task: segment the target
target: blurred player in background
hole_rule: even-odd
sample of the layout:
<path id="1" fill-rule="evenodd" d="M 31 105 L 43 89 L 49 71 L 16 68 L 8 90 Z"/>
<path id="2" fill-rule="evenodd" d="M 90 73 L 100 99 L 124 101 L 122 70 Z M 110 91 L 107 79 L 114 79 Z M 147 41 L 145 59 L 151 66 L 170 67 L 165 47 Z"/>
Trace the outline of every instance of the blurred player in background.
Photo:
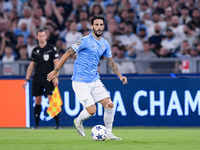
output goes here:
<path id="1" fill-rule="evenodd" d="M 91 20 L 91 27 L 93 31 L 91 34 L 82 38 L 78 41 L 71 47 L 67 51 L 62 57 L 53 71 L 48 74 L 47 79 L 49 82 L 56 78 L 60 69 L 69 57 L 77 53 L 77 57 L 74 66 L 74 70 L 72 78 L 72 86 L 80 102 L 85 108 L 74 121 L 74 123 L 80 136 L 85 137 L 86 135 L 84 131 L 83 124 L 84 120 L 88 119 L 96 113 L 96 107 L 95 103 L 99 102 L 103 105 L 104 109 L 104 120 L 105 126 L 108 130 L 108 139 L 113 140 L 120 140 L 122 139 L 116 136 L 112 133 L 112 129 L 114 117 L 114 105 L 112 101 L 108 92 L 103 84 L 100 80 L 100 76 L 97 72 L 99 61 L 102 55 L 106 57 L 108 61 L 108 64 L 112 71 L 119 77 L 123 84 L 127 84 L 127 78 L 121 75 L 115 63 L 112 58 L 111 51 L 109 44 L 102 36 L 103 31 L 105 26 L 104 25 L 104 17 L 96 15 Z"/>
<path id="2" fill-rule="evenodd" d="M 27 72 L 25 80 L 23 84 L 23 86 L 24 90 L 27 83 L 28 83 L 30 79 L 33 72 L 34 71 L 33 81 L 32 86 L 32 95 L 35 96 L 35 104 L 36 104 L 34 109 L 35 121 L 35 125 L 34 129 L 39 129 L 39 122 L 41 110 L 42 95 L 45 95 L 50 101 L 54 87 L 58 85 L 58 77 L 55 77 L 53 81 L 49 83 L 46 79 L 47 74 L 54 69 L 54 68 L 58 62 L 58 58 L 59 56 L 56 50 L 56 47 L 48 43 L 47 43 L 45 30 L 41 29 L 37 31 L 37 38 L 39 45 L 33 49 L 31 56 L 31 61 L 27 70 Z M 59 115 L 58 115 L 54 117 L 55 119 L 56 125 L 55 129 L 60 129 L 59 120 Z"/>

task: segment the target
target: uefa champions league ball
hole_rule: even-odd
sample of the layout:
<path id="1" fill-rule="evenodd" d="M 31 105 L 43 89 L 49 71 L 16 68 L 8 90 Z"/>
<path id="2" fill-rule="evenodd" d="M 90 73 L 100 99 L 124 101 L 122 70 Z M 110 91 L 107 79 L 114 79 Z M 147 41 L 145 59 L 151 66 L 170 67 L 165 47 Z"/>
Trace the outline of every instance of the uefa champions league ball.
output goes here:
<path id="1" fill-rule="evenodd" d="M 93 127 L 91 131 L 91 135 L 93 139 L 93 140 L 98 141 L 104 141 L 107 137 L 107 129 L 102 125 L 97 125 Z"/>

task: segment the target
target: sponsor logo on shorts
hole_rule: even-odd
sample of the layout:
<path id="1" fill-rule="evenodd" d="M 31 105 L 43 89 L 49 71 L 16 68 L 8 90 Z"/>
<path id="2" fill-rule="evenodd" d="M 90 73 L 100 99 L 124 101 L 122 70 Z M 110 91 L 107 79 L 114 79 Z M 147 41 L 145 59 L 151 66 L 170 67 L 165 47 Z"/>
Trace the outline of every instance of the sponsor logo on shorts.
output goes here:
<path id="1" fill-rule="evenodd" d="M 87 104 L 88 99 L 84 100 L 83 101 L 86 106 Z"/>

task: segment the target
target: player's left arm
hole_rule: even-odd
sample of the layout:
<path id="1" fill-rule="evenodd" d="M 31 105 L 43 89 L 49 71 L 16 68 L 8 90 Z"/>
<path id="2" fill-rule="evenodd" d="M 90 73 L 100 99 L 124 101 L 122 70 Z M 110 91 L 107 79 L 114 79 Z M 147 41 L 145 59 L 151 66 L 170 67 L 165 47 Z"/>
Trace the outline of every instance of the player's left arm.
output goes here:
<path id="1" fill-rule="evenodd" d="M 118 69 L 117 65 L 116 64 L 112 58 L 112 57 L 108 58 L 107 57 L 108 63 L 108 65 L 111 69 L 120 79 L 123 83 L 123 84 L 127 84 L 127 78 L 124 76 L 122 76 Z"/>

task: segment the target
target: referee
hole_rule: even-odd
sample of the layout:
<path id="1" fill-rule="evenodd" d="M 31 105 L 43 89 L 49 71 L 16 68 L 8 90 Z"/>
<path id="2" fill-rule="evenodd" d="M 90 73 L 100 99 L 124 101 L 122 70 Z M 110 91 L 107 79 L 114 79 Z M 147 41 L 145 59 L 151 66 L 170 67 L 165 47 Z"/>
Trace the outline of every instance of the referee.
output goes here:
<path id="1" fill-rule="evenodd" d="M 47 38 L 45 30 L 41 29 L 39 30 L 38 30 L 36 34 L 39 45 L 33 49 L 31 56 L 31 60 L 28 68 L 25 80 L 23 84 L 23 86 L 24 90 L 27 83 L 28 83 L 32 74 L 34 69 L 34 73 L 32 87 L 32 95 L 35 96 L 35 104 L 36 104 L 34 109 L 35 123 L 35 127 L 32 129 L 39 129 L 39 120 L 40 114 L 42 109 L 41 104 L 42 99 L 42 95 L 45 95 L 50 101 L 54 87 L 54 86 L 58 85 L 58 77 L 57 77 L 51 82 L 49 82 L 45 79 L 47 78 L 47 74 L 52 71 L 58 62 L 58 56 L 59 56 L 56 50 L 56 47 L 48 43 L 47 42 L 46 38 Z M 54 117 L 55 119 L 56 125 L 55 129 L 60 129 L 59 120 L 59 115 L 58 115 Z"/>

